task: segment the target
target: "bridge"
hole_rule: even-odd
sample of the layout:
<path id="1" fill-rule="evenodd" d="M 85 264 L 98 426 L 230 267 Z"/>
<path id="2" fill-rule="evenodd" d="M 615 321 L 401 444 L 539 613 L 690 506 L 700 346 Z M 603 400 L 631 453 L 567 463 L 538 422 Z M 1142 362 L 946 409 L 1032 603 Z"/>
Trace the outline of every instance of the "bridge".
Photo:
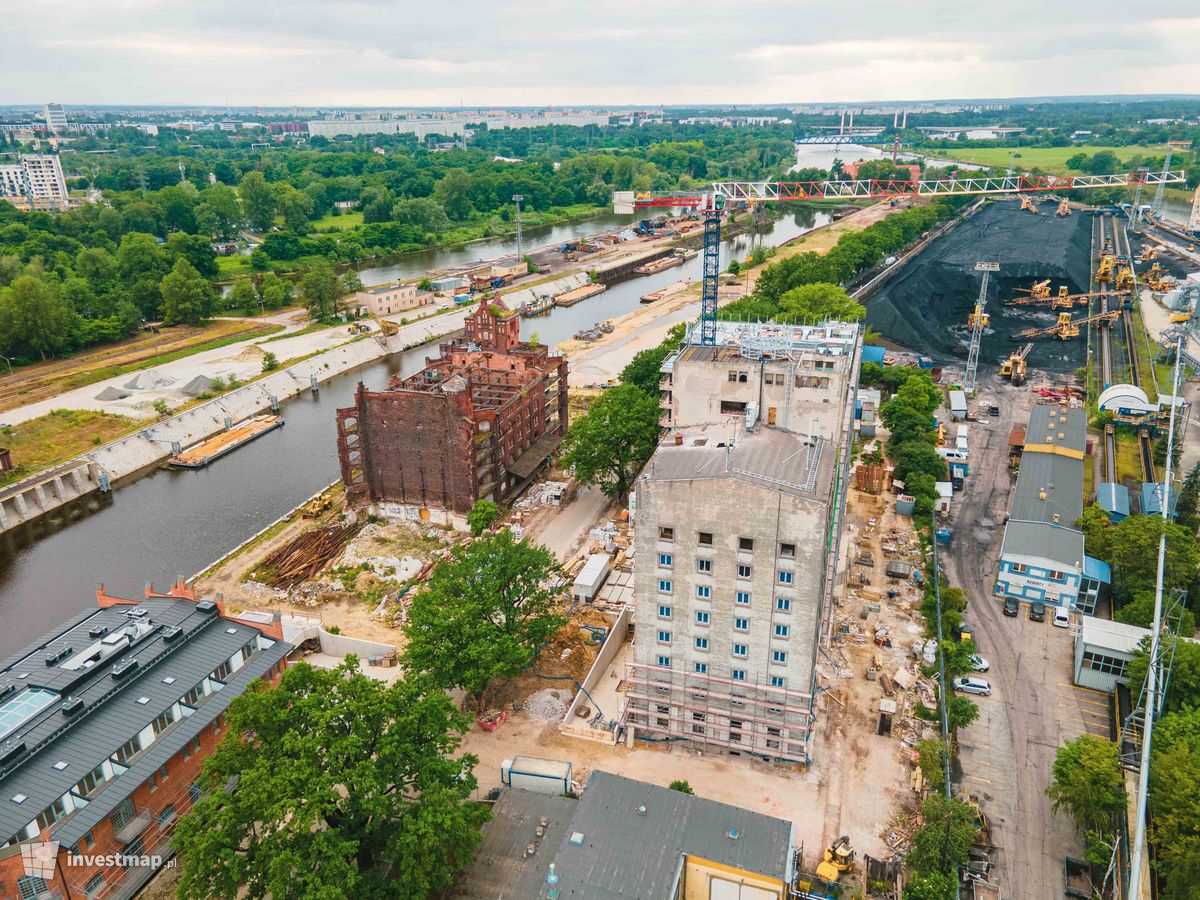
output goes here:
<path id="1" fill-rule="evenodd" d="M 837 132 L 830 134 L 812 136 L 796 139 L 795 144 L 800 145 L 838 145 L 857 142 L 863 139 L 878 137 L 885 129 L 879 128 L 877 129 L 857 129 Z"/>

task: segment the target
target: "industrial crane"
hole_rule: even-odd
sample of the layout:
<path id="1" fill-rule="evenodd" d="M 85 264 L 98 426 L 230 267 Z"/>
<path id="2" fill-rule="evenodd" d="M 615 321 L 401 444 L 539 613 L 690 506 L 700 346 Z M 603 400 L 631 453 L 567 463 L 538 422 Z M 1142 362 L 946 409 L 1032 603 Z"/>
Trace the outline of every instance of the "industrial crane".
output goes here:
<path id="1" fill-rule="evenodd" d="M 1031 197 L 1028 195 L 1020 195 L 1020 209 L 1023 211 L 1027 211 L 1035 215 L 1038 215 L 1038 207 Z"/>
<path id="2" fill-rule="evenodd" d="M 1026 329 L 1012 336 L 1012 340 L 1020 340 L 1052 336 L 1064 341 L 1079 335 L 1081 326 L 1097 323 L 1110 323 L 1120 316 L 1122 311 L 1119 309 L 1080 319 L 1072 319 L 1070 312 L 1060 313 L 1055 325 L 1041 329 L 1034 328 Z"/>
<path id="3" fill-rule="evenodd" d="M 1027 364 L 1026 360 L 1034 345 L 1028 342 L 1019 350 L 1012 353 L 1001 365 L 1000 373 L 1002 377 L 1008 378 L 1014 386 L 1019 386 L 1024 383 L 1027 375 Z"/>
<path id="4" fill-rule="evenodd" d="M 1033 283 L 1030 288 L 1017 288 L 1019 292 L 1031 294 L 1029 300 L 1039 300 L 1049 298 L 1051 279 L 1047 279 Z"/>
<path id="5" fill-rule="evenodd" d="M 1177 184 L 1185 182 L 1185 172 L 1166 172 L 1157 174 L 1136 172 L 1122 175 L 1096 175 L 1062 176 L 1023 174 L 926 180 L 873 180 L 713 182 L 706 190 L 655 195 L 623 191 L 613 193 L 614 213 L 632 214 L 639 209 L 658 208 L 685 208 L 702 211 L 704 220 L 704 242 L 702 276 L 700 341 L 704 345 L 716 345 L 721 212 L 729 203 L 746 204 L 826 199 L 876 199 L 1041 193 L 1058 191 L 1162 183 Z"/>
<path id="6" fill-rule="evenodd" d="M 1068 199 L 1060 199 L 1055 215 L 1059 217 L 1066 217 L 1070 215 L 1071 211 L 1070 205 Z"/>
<path id="7" fill-rule="evenodd" d="M 1051 296 L 1048 291 L 1044 294 L 1035 294 L 1025 297 L 1015 298 L 1006 302 L 1005 306 L 1049 305 L 1051 309 L 1069 309 L 1076 305 L 1086 305 L 1091 299 L 1124 299 L 1129 292 L 1123 290 L 1070 294 L 1067 285 L 1061 285 L 1056 295 Z"/>
<path id="8" fill-rule="evenodd" d="M 972 330 L 966 372 L 963 385 L 964 391 L 967 395 L 973 395 L 975 391 L 979 356 L 983 329 L 988 326 L 989 318 L 985 311 L 986 299 L 990 275 L 999 270 L 999 262 L 976 262 L 975 270 L 982 273 L 982 277 L 979 295 L 973 311 L 968 318 L 968 327 Z"/>

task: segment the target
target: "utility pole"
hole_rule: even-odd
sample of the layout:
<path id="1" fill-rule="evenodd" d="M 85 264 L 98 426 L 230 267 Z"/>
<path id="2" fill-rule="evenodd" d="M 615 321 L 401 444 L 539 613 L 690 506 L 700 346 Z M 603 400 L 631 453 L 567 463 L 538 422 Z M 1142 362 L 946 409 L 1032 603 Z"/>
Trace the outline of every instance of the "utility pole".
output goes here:
<path id="1" fill-rule="evenodd" d="M 515 194 L 512 198 L 515 204 L 516 210 L 516 253 L 518 261 L 522 261 L 522 238 L 520 212 L 520 205 L 524 198 L 522 194 Z"/>
<path id="2" fill-rule="evenodd" d="M 971 339 L 966 374 L 963 386 L 965 395 L 973 396 L 975 392 L 980 349 L 983 329 L 987 324 L 988 318 L 984 311 L 985 307 L 990 274 L 999 270 L 999 262 L 976 262 L 975 270 L 982 273 L 982 281 L 979 296 L 969 323 L 971 327 Z"/>

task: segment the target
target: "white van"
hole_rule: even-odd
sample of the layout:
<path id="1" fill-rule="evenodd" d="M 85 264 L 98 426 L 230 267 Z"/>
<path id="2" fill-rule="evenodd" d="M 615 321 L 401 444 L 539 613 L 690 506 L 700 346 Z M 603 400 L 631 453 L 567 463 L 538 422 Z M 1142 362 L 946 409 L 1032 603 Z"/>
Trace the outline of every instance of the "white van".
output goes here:
<path id="1" fill-rule="evenodd" d="M 1065 607 L 1060 607 L 1055 610 L 1052 622 L 1053 626 L 1066 628 L 1070 627 L 1071 621 L 1070 609 Z"/>

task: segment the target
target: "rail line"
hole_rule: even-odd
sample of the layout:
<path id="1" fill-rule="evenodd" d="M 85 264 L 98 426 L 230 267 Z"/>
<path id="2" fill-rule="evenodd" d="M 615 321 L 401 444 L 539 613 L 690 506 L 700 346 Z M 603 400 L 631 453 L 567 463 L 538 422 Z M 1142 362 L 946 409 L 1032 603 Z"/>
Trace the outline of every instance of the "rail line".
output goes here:
<path id="1" fill-rule="evenodd" d="M 1155 471 L 1152 444 L 1148 430 L 1139 430 L 1139 453 L 1141 461 L 1144 482 L 1153 484 L 1157 482 Z"/>

